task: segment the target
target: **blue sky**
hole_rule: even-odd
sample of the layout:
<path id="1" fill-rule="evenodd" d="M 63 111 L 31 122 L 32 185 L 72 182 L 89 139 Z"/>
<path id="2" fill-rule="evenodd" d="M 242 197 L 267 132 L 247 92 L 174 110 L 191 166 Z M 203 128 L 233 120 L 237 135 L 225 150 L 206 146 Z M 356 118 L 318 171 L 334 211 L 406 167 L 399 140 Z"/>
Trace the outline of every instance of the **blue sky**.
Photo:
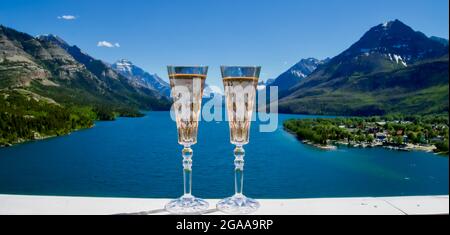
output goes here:
<path id="1" fill-rule="evenodd" d="M 221 87 L 219 68 L 220 64 L 245 65 L 262 65 L 262 79 L 275 78 L 302 58 L 311 57 L 322 58 L 335 56 L 355 42 L 371 27 L 389 20 L 398 19 L 429 36 L 433 35 L 448 38 L 449 19 L 448 0 L 323 0 L 316 1 L 290 0 L 150 0 L 131 0 L 125 1 L 107 0 L 45 0 L 0 0 L 0 24 L 34 35 L 51 33 L 60 36 L 70 44 L 75 44 L 94 57 L 110 62 L 125 58 L 152 73 L 157 73 L 166 79 L 166 64 L 201 64 L 211 66 L 207 82 Z M 98 43 L 103 41 L 111 47 L 99 47 Z"/>

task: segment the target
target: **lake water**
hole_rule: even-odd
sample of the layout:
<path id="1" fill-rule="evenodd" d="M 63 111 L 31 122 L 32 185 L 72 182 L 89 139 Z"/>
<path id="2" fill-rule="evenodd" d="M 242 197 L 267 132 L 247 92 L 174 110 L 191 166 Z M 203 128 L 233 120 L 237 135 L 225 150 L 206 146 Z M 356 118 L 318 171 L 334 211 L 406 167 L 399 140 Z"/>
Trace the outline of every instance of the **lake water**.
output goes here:
<path id="1" fill-rule="evenodd" d="M 98 122 L 94 128 L 73 133 L 68 136 L 49 139 L 0 149 L 0 194 L 67 195 L 84 196 L 145 197 L 160 198 L 177 197 L 182 194 L 182 183 L 181 148 L 176 141 L 177 136 L 175 123 L 170 119 L 168 112 L 151 112 L 142 118 L 121 118 L 114 122 Z M 246 147 L 246 159 L 244 192 L 249 196 L 259 198 L 300 198 L 323 197 L 376 196 L 428 195 L 449 194 L 449 158 L 423 152 L 402 152 L 378 148 L 369 149 L 349 148 L 340 148 L 336 151 L 324 151 L 302 144 L 293 136 L 283 130 L 281 122 L 289 118 L 304 118 L 312 116 L 288 115 L 280 115 L 279 129 L 272 133 L 260 133 L 256 124 L 252 124 L 251 142 Z M 200 122 L 199 144 L 194 146 L 193 193 L 199 197 L 210 198 L 220 198 L 231 195 L 234 189 L 233 146 L 229 143 L 228 126 L 227 122 Z"/>

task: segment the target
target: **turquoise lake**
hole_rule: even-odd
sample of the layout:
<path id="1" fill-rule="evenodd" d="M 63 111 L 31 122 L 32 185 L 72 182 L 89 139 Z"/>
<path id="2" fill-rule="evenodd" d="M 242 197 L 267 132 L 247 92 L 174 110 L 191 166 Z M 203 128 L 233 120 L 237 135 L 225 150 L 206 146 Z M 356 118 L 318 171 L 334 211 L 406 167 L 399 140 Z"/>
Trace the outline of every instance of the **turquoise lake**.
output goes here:
<path id="1" fill-rule="evenodd" d="M 0 149 L 0 194 L 95 196 L 171 198 L 180 196 L 182 192 L 181 146 L 177 142 L 176 124 L 171 120 L 168 112 L 149 112 L 144 118 L 121 118 L 113 122 L 97 122 L 94 128 L 75 132 L 70 135 Z M 449 193 L 449 158 L 423 152 L 403 152 L 378 148 L 363 149 L 342 147 L 335 151 L 324 151 L 301 143 L 293 136 L 282 129 L 282 121 L 291 118 L 307 118 L 312 116 L 292 115 L 279 115 L 279 129 L 271 133 L 259 133 L 256 123 L 252 124 L 251 140 L 249 145 L 245 146 L 246 153 L 244 193 L 254 198 L 299 198 L 322 197 L 383 196 L 422 195 L 440 195 Z M 229 143 L 228 124 L 224 122 L 205 122 L 201 121 L 199 133 L 199 143 L 194 146 L 193 169 L 193 193 L 197 196 L 207 198 L 221 198 L 233 194 L 234 187 L 233 162 L 233 146 Z"/>

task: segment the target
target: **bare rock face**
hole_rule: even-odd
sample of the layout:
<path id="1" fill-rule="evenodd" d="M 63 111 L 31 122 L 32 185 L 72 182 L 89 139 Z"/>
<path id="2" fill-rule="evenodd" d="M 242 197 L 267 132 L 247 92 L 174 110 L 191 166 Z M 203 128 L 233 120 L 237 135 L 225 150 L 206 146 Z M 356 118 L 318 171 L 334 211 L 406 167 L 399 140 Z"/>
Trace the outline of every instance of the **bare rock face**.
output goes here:
<path id="1" fill-rule="evenodd" d="M 51 57 L 47 59 L 50 60 L 55 60 L 59 61 L 63 63 L 72 64 L 70 63 L 76 64 L 77 62 L 74 58 L 63 49 L 60 47 L 56 45 L 51 43 L 43 42 L 42 45 L 44 49 L 50 56 Z M 36 41 L 38 40 L 33 40 Z"/>
<path id="2" fill-rule="evenodd" d="M 50 72 L 42 67 L 42 66 L 35 62 L 34 58 L 25 52 L 22 48 L 18 47 L 15 43 L 7 39 L 4 35 L 0 35 L 0 79 L 8 80 L 8 84 L 13 87 L 30 86 L 31 81 L 35 80 L 43 82 L 46 84 L 55 84 L 47 82 L 51 76 Z"/>
<path id="3" fill-rule="evenodd" d="M 109 77 L 117 80 L 118 78 L 119 80 L 119 77 L 117 73 L 111 69 L 109 68 L 108 68 L 103 72 L 103 76 L 105 77 Z"/>
<path id="4" fill-rule="evenodd" d="M 20 62 L 24 62 L 32 64 L 34 64 L 33 57 L 28 54 L 20 47 L 19 47 L 13 42 L 9 40 L 6 36 L 6 35 L 2 34 L 2 29 L 0 26 L 0 63 L 7 62 L 5 61 Z"/>
<path id="5" fill-rule="evenodd" d="M 83 77 L 91 80 L 95 77 L 88 71 L 85 66 L 74 59 L 68 52 L 58 45 L 49 41 L 41 40 L 2 26 L 0 28 L 0 69 L 7 78 L 10 78 L 8 84 L 12 87 L 29 87 L 33 80 L 45 86 L 59 86 L 58 80 L 66 81 L 76 79 Z M 79 75 L 84 73 L 84 77 Z"/>
<path id="6" fill-rule="evenodd" d="M 32 81 L 37 81 L 44 85 L 50 85 L 57 86 L 57 84 L 49 80 L 51 73 L 46 69 L 36 60 L 34 56 L 26 52 L 22 43 L 14 39 L 13 38 L 14 32 L 9 32 L 9 30 L 4 27 L 0 27 L 0 73 L 2 79 L 6 80 L 10 87 L 29 87 Z M 48 51 L 41 47 L 41 44 L 37 41 L 30 37 L 25 37 L 21 35 L 25 40 L 25 45 L 39 57 L 42 58 L 51 59 L 52 57 Z"/>

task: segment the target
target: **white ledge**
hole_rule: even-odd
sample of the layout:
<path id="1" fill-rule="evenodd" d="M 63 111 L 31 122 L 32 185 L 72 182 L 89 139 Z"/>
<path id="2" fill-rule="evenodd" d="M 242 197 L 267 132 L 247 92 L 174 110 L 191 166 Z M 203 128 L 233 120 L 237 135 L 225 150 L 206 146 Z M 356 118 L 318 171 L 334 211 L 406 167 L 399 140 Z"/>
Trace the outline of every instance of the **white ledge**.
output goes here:
<path id="1" fill-rule="evenodd" d="M 332 215 L 416 215 L 439 214 L 449 214 L 449 195 L 442 196 L 423 196 L 401 197 L 384 197 L 376 198 L 372 197 L 354 198 L 328 198 L 306 199 L 267 199 L 259 200 L 261 208 L 255 213 L 259 215 Z M 168 214 L 163 208 L 169 199 L 152 199 L 118 198 L 77 197 L 43 196 L 0 195 L 0 214 L 7 215 L 11 214 L 34 215 L 67 215 L 65 214 L 98 215 L 131 214 L 142 214 L 157 215 Z M 218 215 L 222 214 L 215 209 L 215 205 L 219 200 L 209 200 L 210 206 L 210 211 L 205 214 Z"/>

